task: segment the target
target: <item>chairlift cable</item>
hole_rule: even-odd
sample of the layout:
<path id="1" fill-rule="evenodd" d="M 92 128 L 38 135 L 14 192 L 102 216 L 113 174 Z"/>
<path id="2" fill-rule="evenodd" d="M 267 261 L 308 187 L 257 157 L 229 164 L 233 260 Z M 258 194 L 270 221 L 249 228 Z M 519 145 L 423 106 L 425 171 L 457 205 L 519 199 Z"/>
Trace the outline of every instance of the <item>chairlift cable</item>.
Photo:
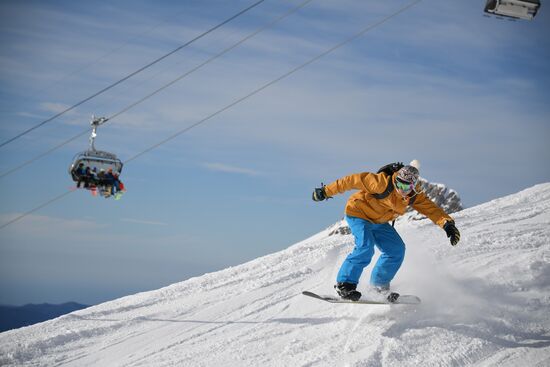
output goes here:
<path id="1" fill-rule="evenodd" d="M 130 162 L 138 158 L 142 155 L 158 147 L 180 135 L 192 129 L 209 120 L 215 116 L 227 110 L 258 93 L 279 81 L 284 79 L 316 61 L 339 48 L 349 43 L 391 19 L 415 6 L 423 0 L 415 0 L 397 11 L 389 15 L 377 22 L 364 28 L 358 32 L 320 54 L 271 81 L 267 83 L 248 94 L 238 99 L 226 106 L 203 119 L 175 133 L 156 144 L 149 147 L 125 161 Z M 0 225 L 0 230 L 9 225 L 18 221 L 40 209 L 67 196 L 72 191 L 68 191 L 24 213 L 4 224 Z"/>
<path id="2" fill-rule="evenodd" d="M 4 142 L 0 144 L 0 148 L 20 138 L 30 132 L 50 122 L 68 112 L 85 103 L 118 85 L 146 69 L 168 57 L 196 41 L 226 24 L 267 0 L 260 0 L 222 22 L 182 45 L 137 70 L 88 97 L 67 108 L 53 116 L 29 128 Z"/>
<path id="3" fill-rule="evenodd" d="M 209 120 L 240 103 L 253 96 L 304 68 L 341 47 L 360 37 L 369 31 L 381 25 L 396 16 L 411 8 L 423 0 L 416 0 L 406 6 L 375 23 L 363 29 L 359 32 L 351 36 L 298 66 L 265 84 L 244 96 L 237 99 L 229 104 L 206 117 L 173 134 L 130 158 L 126 159 L 125 162 L 127 163 L 171 140 Z"/>
<path id="4" fill-rule="evenodd" d="M 155 25 L 151 26 L 142 32 L 132 37 L 127 41 L 109 50 L 96 58 L 92 61 L 68 73 L 56 80 L 35 92 L 31 92 L 31 96 L 34 97 L 40 94 L 45 91 L 49 90 L 66 79 L 74 75 L 78 74 L 96 64 L 107 57 L 118 52 L 123 49 L 137 40 L 142 38 L 168 22 L 168 20 L 163 20 L 165 21 L 157 22 Z M 181 11 L 174 16 L 174 18 L 185 12 Z"/>
<path id="5" fill-rule="evenodd" d="M 261 32 L 273 26 L 277 23 L 299 10 L 313 0 L 306 0 L 296 6 L 267 24 L 258 29 L 231 46 L 218 53 L 180 76 L 137 101 L 129 105 L 120 111 L 107 118 L 106 121 L 111 120 L 115 118 L 148 99 L 165 89 L 179 81 L 235 48 Z M 1 179 L 19 170 L 62 147 L 67 144 L 88 133 L 90 130 L 89 128 L 74 136 L 43 153 L 7 171 L 0 174 L 0 179 Z"/>
<path id="6" fill-rule="evenodd" d="M 75 191 L 73 190 L 69 190 L 57 196 L 38 206 L 24 213 L 1 225 L 0 226 L 0 230 L 14 223 L 35 212 L 57 201 L 58 201 L 67 196 L 71 193 Z"/>
<path id="7" fill-rule="evenodd" d="M 45 152 L 30 159 L 11 169 L 7 171 L 0 174 L 0 179 L 5 177 L 25 167 L 46 156 L 82 136 L 88 134 L 91 129 L 89 128 L 80 133 L 57 145 L 51 148 Z"/>
<path id="8" fill-rule="evenodd" d="M 263 26 L 250 34 L 236 43 L 226 48 L 217 54 L 193 68 L 161 87 L 128 106 L 122 110 L 109 117 L 110 120 L 124 113 L 167 88 L 208 64 L 232 50 L 255 36 L 274 25 L 303 7 L 314 0 L 306 0 L 275 19 L 269 23 Z"/>

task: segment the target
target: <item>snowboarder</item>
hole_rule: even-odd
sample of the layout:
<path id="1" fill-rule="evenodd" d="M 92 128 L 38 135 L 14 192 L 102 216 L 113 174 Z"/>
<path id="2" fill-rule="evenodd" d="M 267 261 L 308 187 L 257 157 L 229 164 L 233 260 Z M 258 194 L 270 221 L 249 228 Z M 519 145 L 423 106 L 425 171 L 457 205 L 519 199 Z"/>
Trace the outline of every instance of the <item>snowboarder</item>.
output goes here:
<path id="1" fill-rule="evenodd" d="M 361 293 L 356 288 L 363 270 L 371 262 L 375 246 L 380 250 L 381 254 L 371 273 L 370 283 L 375 290 L 388 296 L 389 300 L 395 299 L 400 295 L 389 291 L 391 281 L 395 276 L 403 261 L 405 252 L 405 244 L 393 226 L 389 223 L 405 213 L 409 205 L 444 229 L 454 247 L 461 237 L 453 219 L 442 209 L 433 202 L 420 190 L 418 162 L 414 160 L 409 166 L 397 163 L 384 166 L 376 173 L 365 172 L 344 177 L 314 190 L 312 197 L 314 201 L 322 201 L 349 190 L 359 190 L 350 197 L 345 208 L 345 218 L 355 239 L 355 248 L 345 259 L 338 273 L 334 288 L 340 297 L 356 301 L 360 299 Z"/>

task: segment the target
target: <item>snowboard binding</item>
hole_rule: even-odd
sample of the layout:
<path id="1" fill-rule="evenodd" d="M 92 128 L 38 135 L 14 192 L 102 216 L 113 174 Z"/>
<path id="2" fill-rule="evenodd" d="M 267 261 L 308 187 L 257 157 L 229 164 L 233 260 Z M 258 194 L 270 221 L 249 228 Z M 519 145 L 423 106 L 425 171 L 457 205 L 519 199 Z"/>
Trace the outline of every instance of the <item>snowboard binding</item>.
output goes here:
<path id="1" fill-rule="evenodd" d="M 361 297 L 362 294 L 358 291 L 356 289 L 357 285 L 352 283 L 342 282 L 344 283 L 337 283 L 334 287 L 338 295 L 343 299 L 345 299 L 353 301 L 358 301 Z"/>

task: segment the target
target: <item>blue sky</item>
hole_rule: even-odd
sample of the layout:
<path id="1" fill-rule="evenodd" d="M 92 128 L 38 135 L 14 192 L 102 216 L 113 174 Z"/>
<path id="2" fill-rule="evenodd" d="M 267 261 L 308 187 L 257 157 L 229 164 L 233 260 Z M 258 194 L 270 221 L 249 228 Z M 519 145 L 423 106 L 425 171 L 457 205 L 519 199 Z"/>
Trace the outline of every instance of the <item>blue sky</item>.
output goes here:
<path id="1" fill-rule="evenodd" d="M 315 233 L 341 218 L 347 194 L 325 203 L 313 203 L 310 198 L 313 187 L 351 173 L 373 170 L 390 161 L 420 159 L 422 177 L 456 189 L 468 207 L 550 180 L 549 155 L 550 16 L 543 6 L 535 21 L 507 21 L 482 16 L 483 1 L 424 1 L 343 47 L 193 129 L 126 164 L 122 178 L 129 192 L 119 201 L 95 198 L 83 191 L 75 192 L 0 230 L 0 303 L 65 302 L 96 303 L 139 291 L 152 289 L 280 250 Z M 0 140 L 4 141 L 90 95 L 184 43 L 250 5 L 250 1 L 193 1 L 0 2 L 0 53 Z M 314 0 L 292 15 L 100 128 L 96 146 L 125 160 L 250 93 L 409 3 L 405 1 L 340 1 Z M 5 172 L 85 130 L 92 114 L 111 116 L 277 18 L 301 2 L 269 0 L 244 15 L 119 86 L 0 149 L 0 172 Z M 0 223 L 4 223 L 70 189 L 72 184 L 66 170 L 74 155 L 88 147 L 85 135 L 26 167 L 0 179 L 1 196 Z"/>

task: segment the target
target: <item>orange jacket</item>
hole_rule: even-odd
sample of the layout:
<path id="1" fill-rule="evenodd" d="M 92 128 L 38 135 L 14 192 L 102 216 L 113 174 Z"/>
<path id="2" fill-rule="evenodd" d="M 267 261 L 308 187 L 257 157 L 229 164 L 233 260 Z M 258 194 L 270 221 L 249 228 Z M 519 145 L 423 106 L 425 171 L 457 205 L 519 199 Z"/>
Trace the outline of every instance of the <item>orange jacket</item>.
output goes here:
<path id="1" fill-rule="evenodd" d="M 359 190 L 348 199 L 345 210 L 346 215 L 365 219 L 374 223 L 385 223 L 394 220 L 405 213 L 412 196 L 404 197 L 394 189 L 385 199 L 376 199 L 371 195 L 377 193 L 382 193 L 386 190 L 389 180 L 392 179 L 395 187 L 395 178 L 398 173 L 394 173 L 391 177 L 383 173 L 377 174 L 366 172 L 365 173 L 353 174 L 337 180 L 325 186 L 325 192 L 328 197 L 350 190 Z M 447 213 L 433 202 L 423 193 L 417 194 L 412 207 L 420 213 L 426 216 L 436 224 L 442 228 L 447 221 L 453 220 Z M 420 189 L 419 184 L 416 189 Z"/>

